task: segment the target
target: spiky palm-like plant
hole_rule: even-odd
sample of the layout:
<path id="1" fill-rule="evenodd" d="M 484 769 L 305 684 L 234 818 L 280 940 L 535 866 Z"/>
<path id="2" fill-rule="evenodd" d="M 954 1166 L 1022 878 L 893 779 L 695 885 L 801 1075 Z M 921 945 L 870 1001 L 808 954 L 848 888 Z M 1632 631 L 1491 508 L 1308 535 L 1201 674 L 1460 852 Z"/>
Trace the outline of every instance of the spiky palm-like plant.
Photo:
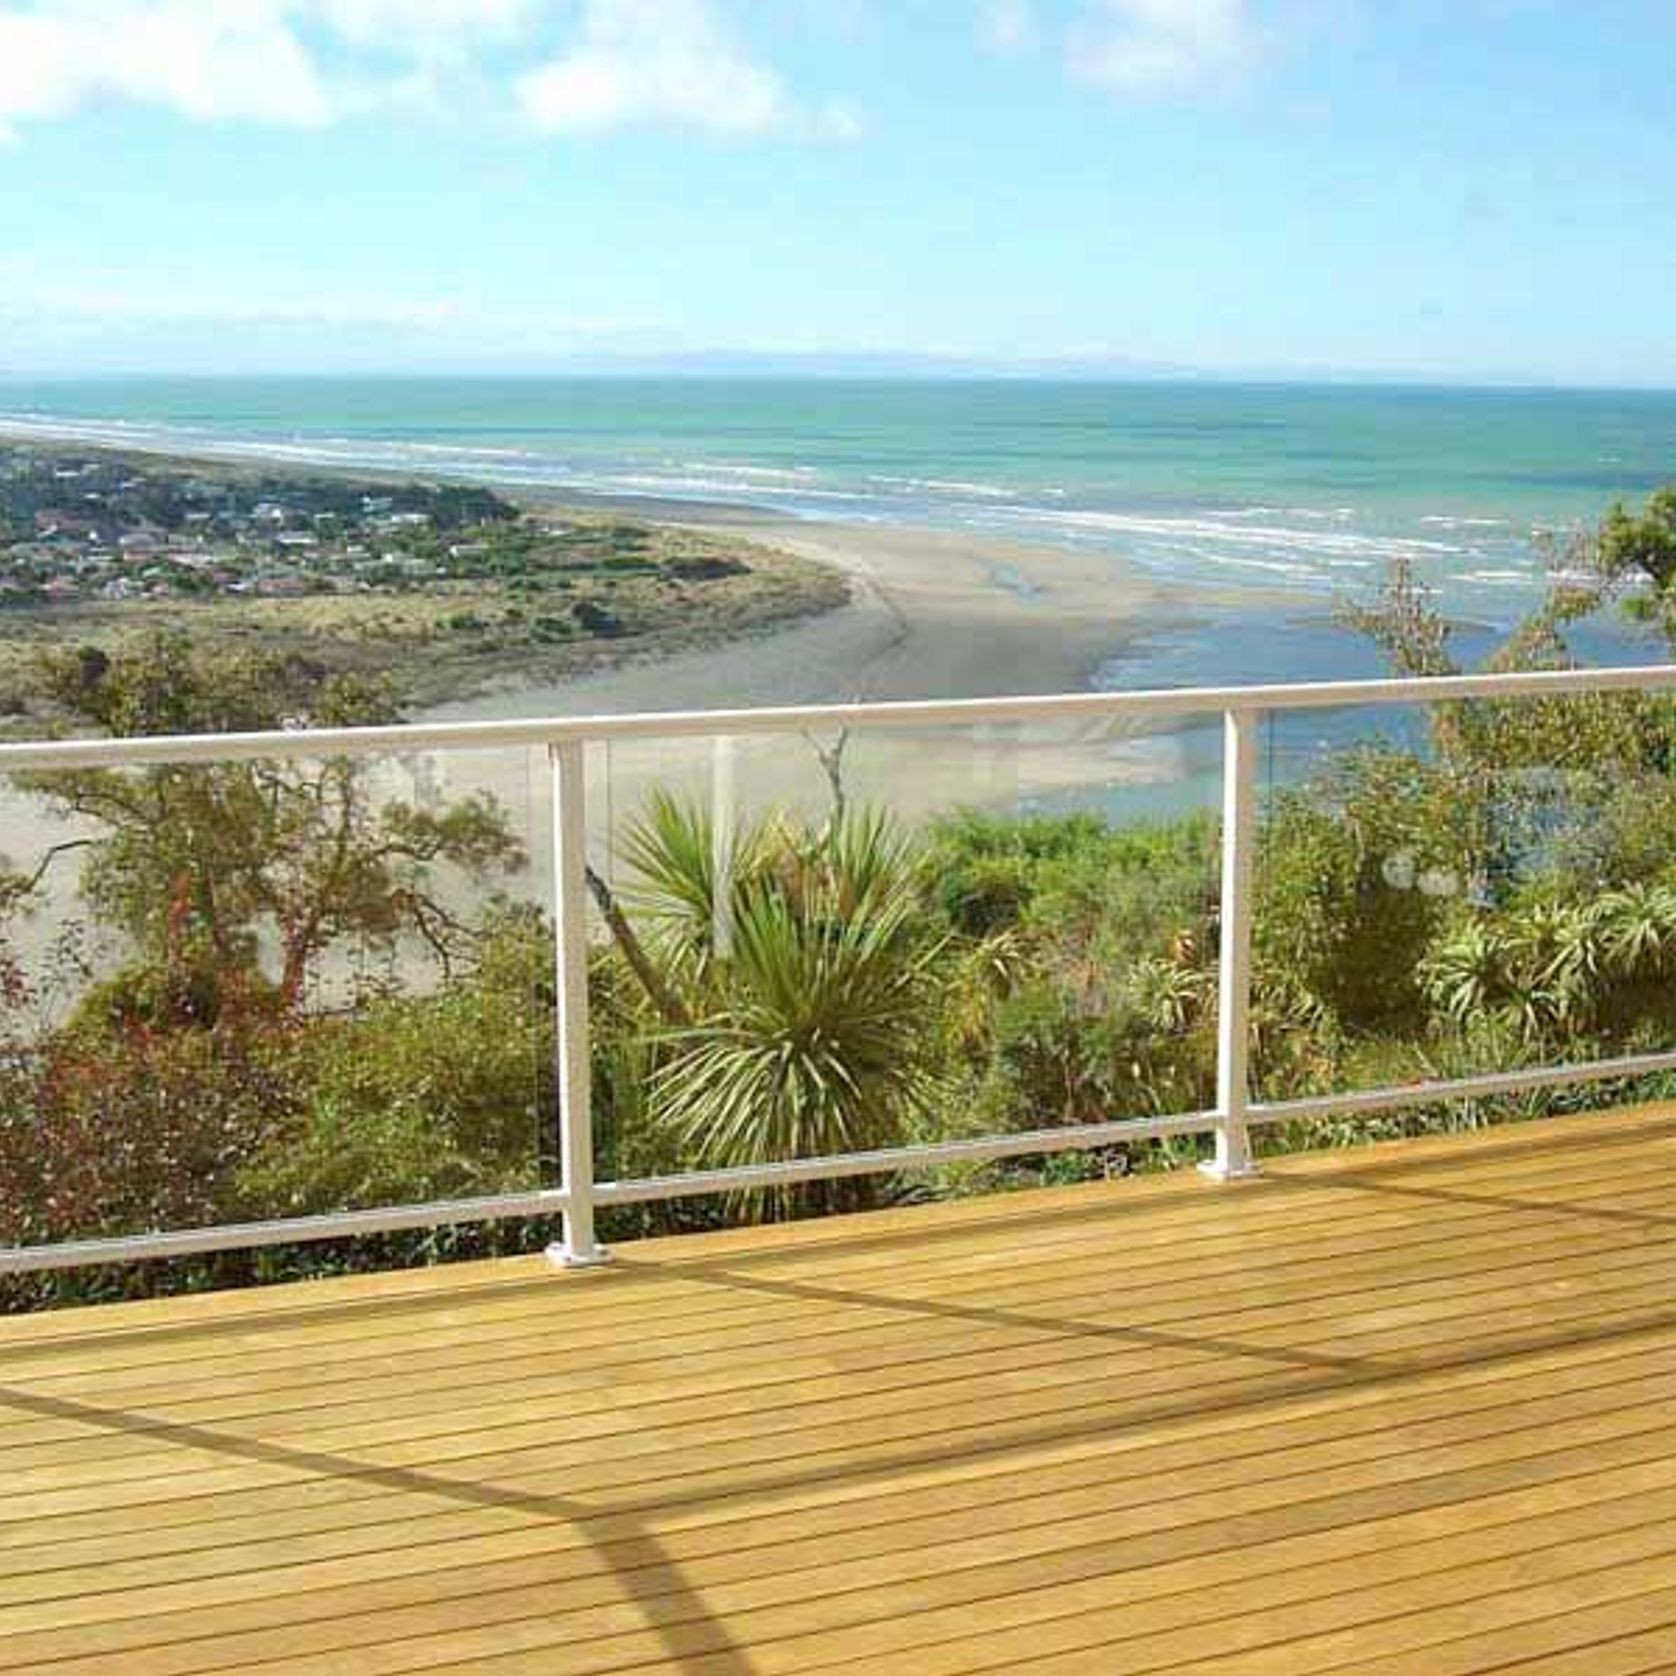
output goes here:
<path id="1" fill-rule="evenodd" d="M 911 903 L 871 901 L 863 912 L 845 915 L 825 884 L 811 914 L 774 888 L 755 891 L 740 905 L 728 977 L 705 1014 L 675 1037 L 676 1052 L 660 1071 L 655 1086 L 658 1108 L 701 1164 L 713 1167 L 867 1150 L 899 1142 L 926 1095 L 924 1002 L 930 947 L 910 933 Z"/>
<path id="2" fill-rule="evenodd" d="M 773 853 L 769 825 L 745 822 L 720 838 L 709 811 L 659 791 L 649 798 L 644 815 L 630 825 L 619 842 L 619 853 L 632 873 L 632 883 L 622 894 L 667 982 L 687 1000 L 709 980 L 718 951 L 716 932 L 734 911 L 737 898 L 760 878 Z"/>
<path id="3" fill-rule="evenodd" d="M 815 828 L 779 816 L 742 826 L 721 844 L 704 813 L 659 796 L 621 847 L 636 876 L 625 896 L 641 918 L 666 982 L 678 988 L 689 1022 L 663 1032 L 664 1055 L 651 1083 L 652 1109 L 698 1165 L 717 1169 L 896 1145 L 909 1136 L 933 1086 L 942 937 L 922 910 L 916 852 L 881 815 L 850 810 Z M 868 1197 L 864 1183 L 801 1196 L 850 1202 Z"/>
<path id="4" fill-rule="evenodd" d="M 1489 1018 L 1515 1030 L 1529 1044 L 1575 1048 L 1661 1026 L 1670 1013 L 1669 982 L 1676 955 L 1676 888 L 1639 884 L 1608 892 L 1588 902 L 1534 903 L 1495 920 L 1465 919 L 1437 942 L 1421 965 L 1422 986 L 1440 1022 L 1458 1031 L 1473 1029 Z"/>

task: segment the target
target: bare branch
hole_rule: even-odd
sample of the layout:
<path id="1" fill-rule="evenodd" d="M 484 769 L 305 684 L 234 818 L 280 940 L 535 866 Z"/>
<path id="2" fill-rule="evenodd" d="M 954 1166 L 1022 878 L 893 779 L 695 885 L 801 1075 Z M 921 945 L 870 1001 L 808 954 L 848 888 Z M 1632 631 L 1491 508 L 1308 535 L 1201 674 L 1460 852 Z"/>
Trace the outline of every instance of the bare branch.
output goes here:
<path id="1" fill-rule="evenodd" d="M 669 1025 L 685 1027 L 691 1023 L 691 1015 L 680 997 L 664 980 L 617 901 L 609 885 L 591 865 L 586 868 L 586 882 L 614 940 L 628 965 L 661 1018 Z"/>
<path id="2" fill-rule="evenodd" d="M 848 727 L 841 729 L 831 745 L 823 745 L 816 736 L 805 732 L 804 737 L 814 752 L 828 781 L 832 799 L 832 819 L 836 823 L 842 820 L 847 807 L 847 795 L 843 777 L 843 759 L 851 736 Z"/>

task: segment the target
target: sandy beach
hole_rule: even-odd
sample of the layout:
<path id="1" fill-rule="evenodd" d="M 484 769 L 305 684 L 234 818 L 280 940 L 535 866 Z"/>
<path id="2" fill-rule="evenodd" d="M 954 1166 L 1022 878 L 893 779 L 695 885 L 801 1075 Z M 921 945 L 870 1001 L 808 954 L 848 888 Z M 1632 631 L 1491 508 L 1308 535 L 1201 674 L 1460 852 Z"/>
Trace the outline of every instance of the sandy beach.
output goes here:
<path id="1" fill-rule="evenodd" d="M 861 700 L 930 699 L 1085 691 L 1136 636 L 1192 621 L 1198 609 L 1228 602 L 1227 593 L 1171 588 L 1137 573 L 1112 551 L 1039 547 L 951 532 L 757 518 L 741 525 L 684 508 L 681 517 L 840 566 L 852 582 L 850 605 L 769 635 L 589 674 L 561 684 L 532 686 L 511 675 L 496 691 L 432 709 L 426 720 L 474 720 L 519 716 L 613 714 Z M 1015 727 L 854 734 L 843 744 L 842 771 L 846 793 L 913 823 L 969 804 L 1004 810 L 1053 794 L 1168 781 L 1182 773 L 1176 741 L 1112 724 L 1033 727 L 1026 741 Z M 592 826 L 603 852 L 610 849 L 610 835 L 656 785 L 707 801 L 724 792 L 743 813 L 779 808 L 816 816 L 830 804 L 831 788 L 821 757 L 838 741 L 779 737 L 736 740 L 723 760 L 707 741 L 622 743 L 591 753 Z M 532 834 L 543 824 L 537 796 L 522 764 L 436 762 L 441 782 L 452 790 L 487 784 L 512 806 L 528 809 Z"/>
<path id="2" fill-rule="evenodd" d="M 1167 588 L 1137 573 L 1112 552 L 1049 548 L 955 533 L 882 525 L 851 525 L 759 518 L 740 524 L 732 508 L 707 517 L 684 507 L 682 519 L 834 565 L 851 580 L 850 605 L 768 636 L 624 666 L 547 686 L 531 686 L 511 675 L 496 692 L 431 710 L 431 718 L 483 718 L 522 714 L 597 714 L 840 701 L 970 697 L 1087 690 L 1102 665 L 1138 633 L 1191 618 L 1195 593 Z"/>

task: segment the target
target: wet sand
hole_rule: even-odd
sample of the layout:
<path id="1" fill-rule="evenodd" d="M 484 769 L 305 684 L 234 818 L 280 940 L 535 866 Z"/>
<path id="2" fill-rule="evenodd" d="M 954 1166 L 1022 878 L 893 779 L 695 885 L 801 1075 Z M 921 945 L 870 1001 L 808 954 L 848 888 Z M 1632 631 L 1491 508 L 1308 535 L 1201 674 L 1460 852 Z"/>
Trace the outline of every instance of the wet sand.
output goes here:
<path id="1" fill-rule="evenodd" d="M 717 708 L 1081 692 L 1139 636 L 1192 621 L 1200 607 L 1227 602 L 1228 594 L 1171 587 L 1138 573 L 1112 552 L 1038 547 L 952 532 L 762 519 L 731 526 L 719 511 L 703 524 L 834 564 L 852 580 L 852 602 L 838 610 L 764 636 L 593 673 L 559 684 L 531 685 L 510 674 L 494 691 L 427 711 L 427 721 L 641 713 Z M 847 796 L 887 807 L 910 823 L 969 804 L 1003 809 L 1042 795 L 1168 780 L 1180 771 L 1169 741 L 1119 725 L 1032 727 L 1028 740 L 1015 728 L 857 732 L 844 742 L 841 773 Z M 831 803 L 831 781 L 821 759 L 836 739 L 740 738 L 720 757 L 708 740 L 620 743 L 592 752 L 592 824 L 600 845 L 655 784 L 706 801 L 721 793 L 744 812 L 783 808 L 814 816 Z M 487 764 L 438 763 L 449 789 L 482 785 Z M 510 763 L 511 779 L 488 775 L 499 795 L 528 807 L 528 778 Z"/>
<path id="2" fill-rule="evenodd" d="M 1142 577 L 1112 552 L 1047 548 L 952 533 L 897 527 L 758 520 L 736 526 L 706 519 L 706 526 L 833 564 L 851 580 L 851 604 L 771 635 L 591 674 L 558 684 L 531 687 L 512 674 L 493 692 L 429 711 L 432 719 L 552 714 L 595 714 L 841 701 L 971 697 L 1087 690 L 1101 667 L 1139 633 L 1192 619 L 1195 594 Z"/>

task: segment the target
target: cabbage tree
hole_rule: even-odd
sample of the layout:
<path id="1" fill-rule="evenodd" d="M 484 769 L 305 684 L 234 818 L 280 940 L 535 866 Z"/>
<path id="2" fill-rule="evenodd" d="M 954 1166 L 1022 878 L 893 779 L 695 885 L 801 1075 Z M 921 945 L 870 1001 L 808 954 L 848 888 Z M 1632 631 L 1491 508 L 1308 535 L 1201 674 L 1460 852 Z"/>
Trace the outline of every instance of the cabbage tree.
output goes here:
<path id="1" fill-rule="evenodd" d="M 945 935 L 924 910 L 917 851 L 882 815 L 846 809 L 816 828 L 780 816 L 741 825 L 722 845 L 703 811 L 660 796 L 627 834 L 621 848 L 634 876 L 624 895 L 645 954 L 656 962 L 660 985 L 679 998 L 678 1020 L 660 1030 L 662 1052 L 650 1086 L 651 1110 L 697 1167 L 717 1169 L 898 1145 L 912 1136 L 935 1085 Z M 864 1185 L 821 1198 L 866 1198 Z M 653 994 L 660 1015 L 670 1018 L 668 1005 Z"/>

